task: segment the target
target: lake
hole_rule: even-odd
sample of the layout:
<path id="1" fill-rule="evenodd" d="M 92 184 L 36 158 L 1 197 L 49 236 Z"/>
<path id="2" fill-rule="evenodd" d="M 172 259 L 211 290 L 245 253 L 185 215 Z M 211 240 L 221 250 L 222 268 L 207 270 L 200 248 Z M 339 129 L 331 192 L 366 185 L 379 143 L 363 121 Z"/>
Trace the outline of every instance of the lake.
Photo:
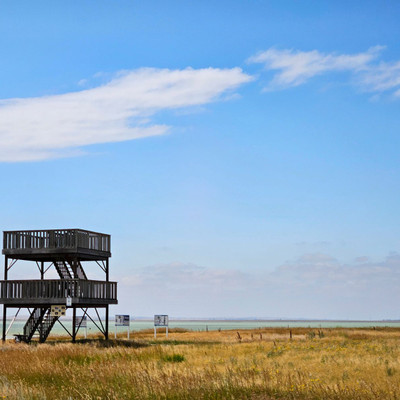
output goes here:
<path id="1" fill-rule="evenodd" d="M 266 327 L 293 327 L 328 328 L 341 327 L 345 328 L 368 327 L 400 327 L 400 321 L 352 321 L 314 320 L 169 320 L 169 328 L 179 328 L 197 331 L 202 331 L 209 330 L 254 329 Z M 154 329 L 153 320 L 133 320 L 130 324 L 130 328 L 131 332 L 147 329 Z M 8 334 L 8 338 L 12 338 L 14 334 L 21 333 L 26 320 L 16 320 L 13 325 Z M 62 326 L 56 323 L 52 331 L 52 335 L 64 335 L 66 333 Z M 90 320 L 87 324 L 87 330 L 88 334 L 100 332 Z M 67 329 L 71 330 L 72 322 L 70 318 L 61 319 L 63 324 Z M 110 320 L 109 325 L 110 337 L 113 337 L 115 331 L 114 320 Z M 127 327 L 118 327 L 118 332 L 127 332 Z M 79 336 L 84 334 L 84 330 L 82 327 L 79 332 Z M 11 318 L 7 323 L 7 328 L 11 320 Z"/>

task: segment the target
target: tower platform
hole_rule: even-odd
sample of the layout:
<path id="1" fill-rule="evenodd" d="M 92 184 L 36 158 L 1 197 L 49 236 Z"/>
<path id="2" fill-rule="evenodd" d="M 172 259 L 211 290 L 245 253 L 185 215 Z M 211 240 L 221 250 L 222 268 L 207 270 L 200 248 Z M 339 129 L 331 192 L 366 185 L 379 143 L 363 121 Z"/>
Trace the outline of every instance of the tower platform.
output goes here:
<path id="1" fill-rule="evenodd" d="M 105 260 L 111 256 L 111 236 L 106 234 L 79 229 L 65 229 L 61 230 L 38 230 L 16 231 L 5 231 L 3 237 L 3 255 L 7 256 L 14 259 L 40 261 L 52 261 L 56 258 L 61 259 L 65 257 L 72 258 L 77 258 L 82 261 L 91 260 Z"/>

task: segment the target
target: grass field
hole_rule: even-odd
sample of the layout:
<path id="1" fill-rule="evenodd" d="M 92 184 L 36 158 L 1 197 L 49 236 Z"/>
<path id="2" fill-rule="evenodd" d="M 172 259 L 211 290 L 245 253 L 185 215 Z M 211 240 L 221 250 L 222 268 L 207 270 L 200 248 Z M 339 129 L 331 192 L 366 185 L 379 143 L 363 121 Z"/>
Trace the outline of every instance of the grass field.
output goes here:
<path id="1" fill-rule="evenodd" d="M 0 398 L 13 399 L 255 399 L 400 399 L 400 328 L 354 329 L 319 329 L 300 328 L 292 329 L 292 339 L 289 329 L 264 328 L 255 330 L 198 332 L 172 330 L 167 341 L 162 333 L 155 341 L 152 331 L 143 331 L 135 334 L 131 342 L 124 339 L 107 342 L 94 338 L 85 343 L 73 344 L 66 342 L 57 342 L 40 345 L 16 344 L 9 342 L 0 347 Z"/>

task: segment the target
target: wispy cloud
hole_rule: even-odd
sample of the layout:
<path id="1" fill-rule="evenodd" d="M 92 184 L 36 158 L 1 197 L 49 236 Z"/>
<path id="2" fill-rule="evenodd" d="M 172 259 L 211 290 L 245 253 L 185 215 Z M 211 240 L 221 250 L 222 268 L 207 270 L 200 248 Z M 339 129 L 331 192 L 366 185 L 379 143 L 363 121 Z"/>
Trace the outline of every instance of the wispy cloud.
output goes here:
<path id="1" fill-rule="evenodd" d="M 396 97 L 400 97 L 400 61 L 390 63 L 382 62 L 375 66 L 372 66 L 359 76 L 359 85 L 368 91 L 373 92 L 382 92 L 386 91 L 395 90 L 394 94 Z"/>
<path id="2" fill-rule="evenodd" d="M 130 286 L 162 286 L 167 289 L 177 289 L 181 290 L 184 288 L 192 290 L 195 288 L 201 288 L 206 287 L 213 290 L 220 289 L 222 285 L 229 287 L 229 290 L 239 289 L 243 287 L 243 283 L 247 280 L 249 274 L 235 270 L 228 270 L 208 268 L 191 263 L 180 263 L 176 262 L 174 263 L 153 265 L 139 270 L 136 274 L 128 276 L 122 278 L 122 284 Z"/>
<path id="3" fill-rule="evenodd" d="M 261 272 L 208 268 L 188 263 L 160 264 L 141 269 L 119 280 L 120 284 L 121 303 L 136 303 L 142 314 L 150 315 L 159 307 L 175 315 L 186 316 L 233 316 L 335 318 L 355 319 L 388 318 L 398 318 L 398 311 L 396 305 L 400 299 L 398 288 L 400 284 L 400 255 L 395 253 L 388 255 L 383 261 L 375 262 L 364 256 L 357 258 L 353 264 L 346 264 L 329 255 L 321 253 L 310 253 L 288 262 L 272 270 Z"/>
<path id="4" fill-rule="evenodd" d="M 369 62 L 376 58 L 382 48 L 380 47 L 373 47 L 366 52 L 352 55 L 344 54 L 325 54 L 315 50 L 306 52 L 295 50 L 280 50 L 271 48 L 252 57 L 248 61 L 251 63 L 263 63 L 266 70 L 278 70 L 279 72 L 275 75 L 270 83 L 270 88 L 277 88 L 294 86 L 298 86 L 313 77 L 331 71 L 358 71 L 365 70 Z"/>
<path id="5" fill-rule="evenodd" d="M 364 289 L 368 289 L 370 294 L 375 290 L 386 291 L 392 289 L 400 283 L 400 255 L 395 253 L 388 256 L 385 260 L 378 262 L 374 262 L 365 256 L 357 257 L 354 264 L 343 264 L 333 257 L 320 253 L 314 253 L 312 254 L 306 254 L 293 261 L 284 264 L 279 267 L 270 275 L 274 282 L 288 282 L 296 287 L 305 285 L 326 291 L 337 292 L 341 290 L 349 290 L 349 294 L 361 293 Z"/>
<path id="6" fill-rule="evenodd" d="M 266 90 L 278 90 L 298 86 L 305 83 L 312 78 L 319 75 L 337 72 L 350 72 L 353 80 L 363 91 L 374 92 L 394 91 L 394 96 L 400 96 L 400 61 L 390 63 L 378 61 L 384 46 L 375 46 L 364 52 L 352 54 L 323 53 L 317 50 L 307 51 L 288 49 L 281 50 L 274 48 L 263 51 L 248 59 L 248 63 L 262 63 L 266 71 L 277 71 L 265 89 Z"/>
<path id="7" fill-rule="evenodd" d="M 137 70 L 120 72 L 107 84 L 86 90 L 58 95 L 33 98 L 21 98 L 0 100 L 0 161 L 27 161 L 69 156 L 82 152 L 82 147 L 94 144 L 129 140 L 164 134 L 170 128 L 163 124 L 154 124 L 150 117 L 162 110 L 175 109 L 202 105 L 219 100 L 225 94 L 253 79 L 239 68 L 225 69 L 212 68 L 175 70 L 142 68 Z"/>
<path id="8" fill-rule="evenodd" d="M 246 290 L 251 286 L 252 276 L 242 271 L 213 268 L 208 268 L 191 263 L 182 263 L 176 262 L 172 263 L 154 265 L 139 269 L 132 273 L 119 279 L 119 302 L 125 311 L 134 308 L 137 315 L 151 315 L 155 313 L 166 313 L 176 316 L 199 317 L 233 315 L 237 312 L 235 304 L 241 301 L 241 306 L 249 306 L 240 300 L 246 296 Z"/>

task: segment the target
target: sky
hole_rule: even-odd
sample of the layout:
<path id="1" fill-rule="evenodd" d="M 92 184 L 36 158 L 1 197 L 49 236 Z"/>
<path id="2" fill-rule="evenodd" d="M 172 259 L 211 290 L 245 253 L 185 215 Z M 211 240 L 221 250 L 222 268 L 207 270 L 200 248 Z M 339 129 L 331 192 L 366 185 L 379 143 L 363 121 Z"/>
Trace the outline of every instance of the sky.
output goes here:
<path id="1" fill-rule="evenodd" d="M 0 217 L 2 230 L 80 228 L 112 234 L 111 279 L 119 282 L 119 304 L 111 312 L 143 316 L 166 313 L 173 317 L 201 318 L 220 317 L 359 319 L 400 319 L 400 216 L 398 211 L 400 190 L 399 136 L 400 120 L 400 4 L 395 1 L 198 1 L 21 1 L 0 1 L 0 172 L 1 176 Z M 15 265 L 9 278 L 38 277 L 35 268 Z M 89 277 L 101 278 L 97 269 L 89 267 Z"/>

